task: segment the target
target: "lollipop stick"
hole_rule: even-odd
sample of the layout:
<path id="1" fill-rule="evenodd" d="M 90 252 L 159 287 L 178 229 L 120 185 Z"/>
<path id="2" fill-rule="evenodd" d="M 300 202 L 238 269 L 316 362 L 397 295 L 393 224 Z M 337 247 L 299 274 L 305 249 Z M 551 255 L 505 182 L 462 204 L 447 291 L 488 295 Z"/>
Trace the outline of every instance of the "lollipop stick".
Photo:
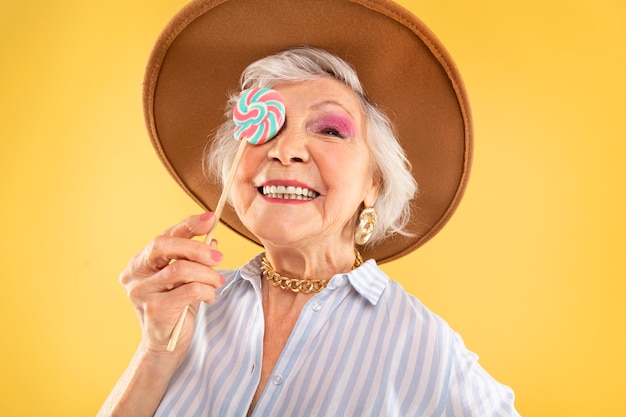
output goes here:
<path id="1" fill-rule="evenodd" d="M 247 140 L 241 140 L 238 150 L 232 165 L 226 182 L 222 191 L 221 195 L 214 213 L 215 219 L 214 225 L 210 232 L 206 236 L 204 242 L 210 244 L 212 240 L 214 233 L 222 213 L 230 191 L 237 170 L 247 143 Z M 171 352 L 175 349 L 182 329 L 189 306 L 186 305 L 174 327 L 168 343 L 167 350 Z"/>
<path id="2" fill-rule="evenodd" d="M 190 306 L 186 304 L 174 327 L 168 343 L 167 350 L 170 352 L 174 351 L 178 341 L 189 307 Z"/>
<path id="3" fill-rule="evenodd" d="M 215 222 L 213 227 L 209 233 L 205 236 L 205 243 L 210 244 L 216 227 L 222 214 L 226 202 L 239 165 L 244 151 L 248 142 L 245 140 L 241 140 L 230 171 L 214 213 L 215 217 Z"/>
<path id="4" fill-rule="evenodd" d="M 205 243 L 211 243 L 214 232 L 223 210 L 231 188 L 234 178 L 245 148 L 248 142 L 257 145 L 262 144 L 276 136 L 284 124 L 286 114 L 283 97 L 277 91 L 267 88 L 252 88 L 243 92 L 233 110 L 233 120 L 236 126 L 234 133 L 235 139 L 240 140 L 240 144 L 214 213 L 215 217 L 215 223 L 212 229 L 205 238 Z M 174 351 L 188 310 L 186 305 L 174 327 L 167 347 L 167 351 Z"/>

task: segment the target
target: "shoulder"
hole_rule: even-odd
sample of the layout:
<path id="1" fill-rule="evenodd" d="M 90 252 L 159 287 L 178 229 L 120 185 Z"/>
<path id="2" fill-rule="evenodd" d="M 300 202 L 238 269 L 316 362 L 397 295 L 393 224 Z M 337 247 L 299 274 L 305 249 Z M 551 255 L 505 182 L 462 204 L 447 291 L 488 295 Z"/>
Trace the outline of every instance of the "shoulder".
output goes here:
<path id="1" fill-rule="evenodd" d="M 388 283 L 379 300 L 378 307 L 387 314 L 389 326 L 397 329 L 395 333 L 400 336 L 393 341 L 405 345 L 401 347 L 411 352 L 422 352 L 416 356 L 414 371 L 421 381 L 430 387 L 428 392 L 437 392 L 440 402 L 436 408 L 440 411 L 445 410 L 443 415 L 492 416 L 518 416 L 514 406 L 514 395 L 511 389 L 495 380 L 478 362 L 478 355 L 468 349 L 460 335 L 441 317 L 429 309 L 416 297 L 406 292 L 400 283 L 388 279 Z M 429 370 L 427 374 L 421 372 L 422 366 Z M 405 364 L 410 367 L 410 363 Z"/>
<path id="2" fill-rule="evenodd" d="M 429 332 L 433 332 L 446 339 L 451 342 L 457 335 L 444 319 L 424 305 L 417 297 L 407 292 L 400 283 L 388 277 L 377 265 L 375 273 L 380 276 L 379 280 L 384 281 L 385 285 L 376 303 L 381 311 L 384 311 L 393 322 L 400 321 L 405 321 L 421 328 L 427 326 Z M 448 348 L 452 349 L 451 343 Z"/>

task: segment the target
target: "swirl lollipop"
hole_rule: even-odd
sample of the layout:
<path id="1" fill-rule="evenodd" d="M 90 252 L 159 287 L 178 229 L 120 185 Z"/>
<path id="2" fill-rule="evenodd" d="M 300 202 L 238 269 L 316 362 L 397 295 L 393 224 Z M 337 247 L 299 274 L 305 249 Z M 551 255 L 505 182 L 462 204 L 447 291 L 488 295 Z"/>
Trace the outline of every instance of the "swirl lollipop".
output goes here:
<path id="1" fill-rule="evenodd" d="M 234 133 L 235 139 L 242 141 L 244 137 L 249 143 L 256 145 L 262 144 L 273 138 L 283 126 L 285 119 L 285 109 L 282 97 L 277 91 L 267 88 L 253 88 L 243 92 L 240 97 L 233 111 L 233 120 L 236 126 Z"/>
<path id="2" fill-rule="evenodd" d="M 235 124 L 234 137 L 241 142 L 219 200 L 215 210 L 215 225 L 206 237 L 205 242 L 210 243 L 224 207 L 244 150 L 248 142 L 254 145 L 260 145 L 272 139 L 281 129 L 285 120 L 285 108 L 283 98 L 277 91 L 267 88 L 252 88 L 242 92 L 233 110 L 233 120 Z M 182 312 L 173 330 L 167 347 L 167 351 L 174 351 L 188 310 L 187 305 Z"/>

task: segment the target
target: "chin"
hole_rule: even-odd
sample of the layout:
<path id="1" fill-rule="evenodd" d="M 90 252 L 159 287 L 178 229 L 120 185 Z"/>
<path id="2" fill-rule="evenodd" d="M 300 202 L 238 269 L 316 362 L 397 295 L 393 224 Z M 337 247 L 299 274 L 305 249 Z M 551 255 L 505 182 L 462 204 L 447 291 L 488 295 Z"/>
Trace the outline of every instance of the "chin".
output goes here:
<path id="1" fill-rule="evenodd" d="M 273 229 L 269 230 L 268 228 L 261 228 L 257 229 L 251 229 L 252 233 L 262 242 L 264 246 L 292 246 L 303 240 L 304 237 L 299 234 L 294 234 L 293 230 Z"/>

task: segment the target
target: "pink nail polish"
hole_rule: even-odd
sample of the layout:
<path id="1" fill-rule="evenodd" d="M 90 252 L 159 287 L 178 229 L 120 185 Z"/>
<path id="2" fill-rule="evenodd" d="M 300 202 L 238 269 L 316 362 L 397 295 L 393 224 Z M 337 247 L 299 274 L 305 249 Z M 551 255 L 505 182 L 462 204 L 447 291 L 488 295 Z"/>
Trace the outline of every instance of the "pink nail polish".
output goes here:
<path id="1" fill-rule="evenodd" d="M 204 221 L 202 222 L 207 221 L 211 218 L 213 217 L 214 213 L 212 212 L 206 212 L 198 216 L 199 220 Z"/>
<path id="2" fill-rule="evenodd" d="M 223 258 L 223 254 L 220 252 L 216 250 L 211 250 L 211 258 L 212 260 L 217 262 L 221 262 Z"/>

